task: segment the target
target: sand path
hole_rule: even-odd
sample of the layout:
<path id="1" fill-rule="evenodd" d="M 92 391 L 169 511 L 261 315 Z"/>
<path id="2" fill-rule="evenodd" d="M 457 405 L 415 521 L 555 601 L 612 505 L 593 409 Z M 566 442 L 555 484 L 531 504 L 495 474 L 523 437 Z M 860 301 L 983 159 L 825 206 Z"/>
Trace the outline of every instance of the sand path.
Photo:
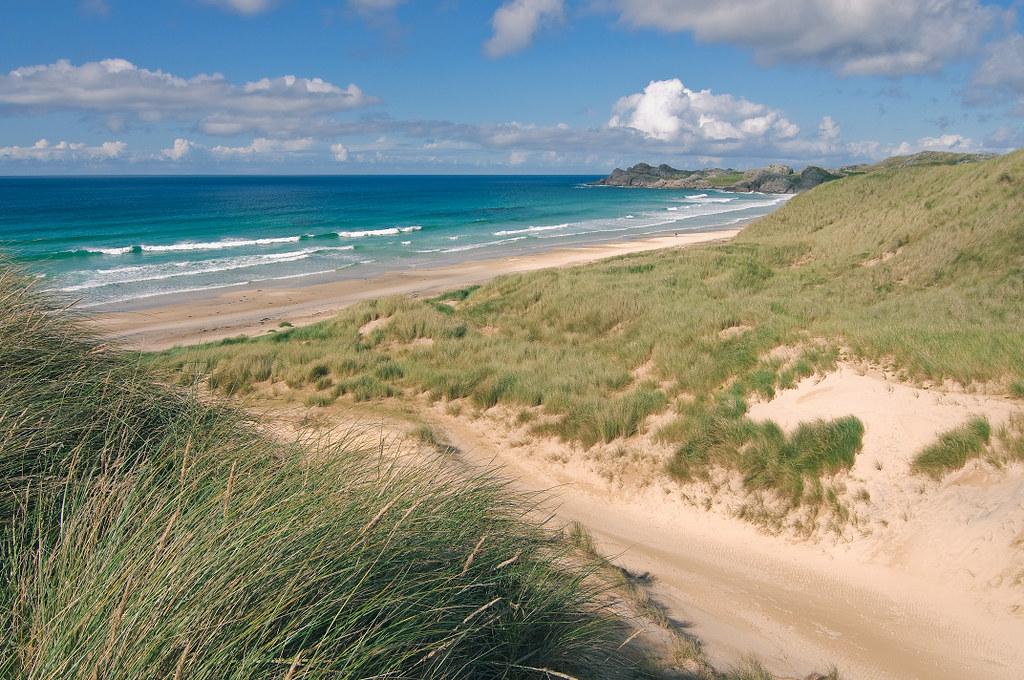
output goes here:
<path id="1" fill-rule="evenodd" d="M 818 548 L 764 535 L 744 523 L 669 501 L 662 490 L 652 489 L 648 496 L 625 499 L 544 463 L 504 452 L 464 420 L 444 417 L 439 424 L 471 464 L 499 464 L 519 488 L 550 491 L 560 521 L 581 521 L 592 533 L 602 551 L 633 572 L 650 572 L 655 578 L 655 595 L 668 607 L 670 614 L 703 642 L 710 660 L 718 667 L 728 667 L 753 654 L 777 675 L 798 677 L 836 665 L 845 679 L 920 680 L 1017 679 L 1024 677 L 1024 621 L 1001 612 L 993 612 L 962 591 L 885 566 L 866 564 L 851 554 L 827 554 Z"/>

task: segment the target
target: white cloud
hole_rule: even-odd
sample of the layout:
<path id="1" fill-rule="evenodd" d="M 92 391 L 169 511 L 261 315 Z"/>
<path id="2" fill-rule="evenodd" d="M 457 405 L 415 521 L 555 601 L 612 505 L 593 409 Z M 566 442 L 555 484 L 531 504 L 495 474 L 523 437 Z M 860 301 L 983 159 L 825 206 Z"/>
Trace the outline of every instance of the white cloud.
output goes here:
<path id="1" fill-rule="evenodd" d="M 186 157 L 195 146 L 191 141 L 183 138 L 176 138 L 171 147 L 161 151 L 161 157 L 168 160 L 175 161 L 179 161 Z"/>
<path id="2" fill-rule="evenodd" d="M 268 10 L 273 6 L 275 0 L 206 0 L 211 4 L 217 5 L 224 9 L 243 15 L 253 15 L 261 13 Z"/>
<path id="3" fill-rule="evenodd" d="M 116 158 L 121 156 L 128 146 L 125 142 L 117 141 L 108 141 L 101 144 L 95 152 L 88 146 L 87 151 L 95 157 L 104 158 Z"/>
<path id="4" fill-rule="evenodd" d="M 509 154 L 508 161 L 508 165 L 516 166 L 524 164 L 529 158 L 529 154 L 523 151 L 513 151 Z"/>
<path id="5" fill-rule="evenodd" d="M 819 137 L 824 140 L 837 141 L 841 135 L 841 129 L 838 123 L 830 116 L 824 116 L 819 126 Z"/>
<path id="6" fill-rule="evenodd" d="M 967 93 L 968 102 L 977 103 L 995 101 L 1001 94 L 1017 98 L 1018 113 L 1024 116 L 1024 35 L 1016 34 L 989 45 L 986 49 L 986 57 L 973 74 Z"/>
<path id="7" fill-rule="evenodd" d="M 89 146 L 83 143 L 60 141 L 54 144 L 45 139 L 39 139 L 31 146 L 12 146 L 0 147 L 0 159 L 9 160 L 58 161 L 89 160 L 108 160 L 120 157 L 127 148 L 127 144 L 120 141 L 108 141 L 96 146 Z"/>
<path id="8" fill-rule="evenodd" d="M 330 145 L 330 150 L 334 159 L 339 162 L 344 162 L 348 160 L 349 156 L 349 150 L 345 145 L 338 143 Z"/>
<path id="9" fill-rule="evenodd" d="M 728 94 L 714 94 L 709 90 L 693 91 L 677 79 L 650 82 L 642 92 L 620 98 L 614 108 L 614 113 L 608 124 L 611 128 L 626 127 L 639 131 L 648 137 L 662 141 L 695 145 L 701 142 L 742 142 L 761 139 L 787 140 L 799 135 L 799 128 L 783 116 L 781 112 Z"/>
<path id="10" fill-rule="evenodd" d="M 258 131 L 268 135 L 288 135 L 303 127 L 311 127 L 322 116 L 369 105 L 375 101 L 354 84 L 341 87 L 318 78 L 304 78 L 291 75 L 233 84 L 219 74 L 205 74 L 184 78 L 158 70 L 141 68 L 122 58 L 74 65 L 64 59 L 51 64 L 22 67 L 0 76 L 0 109 L 46 112 L 57 111 L 92 112 L 122 125 L 125 116 L 150 124 L 166 118 L 194 121 L 207 134 L 236 134 L 249 131 Z"/>
<path id="11" fill-rule="evenodd" d="M 895 147 L 887 149 L 886 155 L 906 155 L 924 151 L 974 152 L 979 150 L 978 146 L 969 138 L 956 134 L 946 134 L 936 137 L 923 137 L 912 143 L 906 141 Z"/>
<path id="12" fill-rule="evenodd" d="M 296 139 L 284 139 L 254 138 L 250 145 L 233 147 L 220 145 L 212 147 L 211 152 L 217 155 L 225 157 L 244 157 L 258 155 L 267 155 L 271 154 L 282 155 L 310 150 L 313 145 L 313 139 L 308 137 Z"/>
<path id="13" fill-rule="evenodd" d="M 564 0 L 508 0 L 496 10 L 492 18 L 493 35 L 484 45 L 485 52 L 492 57 L 501 57 L 525 48 L 529 45 L 542 22 L 561 19 L 564 12 Z"/>
<path id="14" fill-rule="evenodd" d="M 721 0 L 709 3 L 704 0 L 613 0 L 623 21 L 634 26 L 666 31 L 687 31 L 702 41 L 728 43 L 752 49 L 759 60 L 769 63 L 784 61 L 807 61 L 826 65 L 845 75 L 894 75 L 935 71 L 949 61 L 972 53 L 999 16 L 999 10 L 972 0 Z"/>

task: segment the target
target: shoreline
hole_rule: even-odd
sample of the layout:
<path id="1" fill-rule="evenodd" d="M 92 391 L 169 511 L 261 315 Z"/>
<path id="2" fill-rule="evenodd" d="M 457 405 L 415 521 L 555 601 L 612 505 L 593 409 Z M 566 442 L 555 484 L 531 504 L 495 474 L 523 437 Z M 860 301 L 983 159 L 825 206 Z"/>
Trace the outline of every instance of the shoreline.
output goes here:
<path id="1" fill-rule="evenodd" d="M 243 334 L 252 336 L 262 334 L 285 321 L 297 326 L 314 323 L 344 308 L 365 300 L 396 295 L 431 295 L 455 288 L 484 283 L 499 276 L 589 263 L 621 255 L 726 241 L 736 237 L 746 222 L 732 228 L 661 236 L 550 250 L 538 253 L 468 261 L 459 264 L 391 272 L 361 279 L 347 279 L 296 287 L 283 287 L 248 285 L 230 289 L 213 296 L 190 300 L 176 295 L 171 300 L 124 311 L 87 313 L 87 317 L 105 338 L 145 351 L 158 351 L 178 345 L 188 345 L 214 341 Z"/>

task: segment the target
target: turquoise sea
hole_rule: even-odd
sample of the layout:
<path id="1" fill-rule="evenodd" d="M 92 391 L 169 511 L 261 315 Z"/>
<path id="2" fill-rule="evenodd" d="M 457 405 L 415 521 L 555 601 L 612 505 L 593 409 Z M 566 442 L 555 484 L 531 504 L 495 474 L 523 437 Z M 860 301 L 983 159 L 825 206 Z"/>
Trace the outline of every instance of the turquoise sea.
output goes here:
<path id="1" fill-rule="evenodd" d="M 162 294 L 199 295 L 248 284 L 291 285 L 343 278 L 361 278 L 393 270 L 431 266 L 675 232 L 710 230 L 766 214 L 786 200 L 787 196 L 701 191 L 628 189 L 591 186 L 594 177 L 544 176 L 334 176 L 330 177 L 212 177 L 0 178 L 0 250 L 42 279 L 42 283 L 84 306 L 113 309 L 159 302 Z"/>

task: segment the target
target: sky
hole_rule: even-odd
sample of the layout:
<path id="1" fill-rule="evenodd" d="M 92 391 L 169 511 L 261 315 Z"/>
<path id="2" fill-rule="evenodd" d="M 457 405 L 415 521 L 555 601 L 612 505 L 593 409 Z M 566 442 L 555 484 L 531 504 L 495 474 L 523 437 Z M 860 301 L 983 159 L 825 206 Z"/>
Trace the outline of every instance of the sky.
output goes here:
<path id="1" fill-rule="evenodd" d="M 641 161 L 685 167 L 752 167 L 772 162 L 833 167 L 924 150 L 1005 152 L 1024 145 L 1024 25 L 1017 0 L 451 0 L 0 0 L 0 175 L 101 174 L 365 174 L 369 173 L 600 174 Z"/>

